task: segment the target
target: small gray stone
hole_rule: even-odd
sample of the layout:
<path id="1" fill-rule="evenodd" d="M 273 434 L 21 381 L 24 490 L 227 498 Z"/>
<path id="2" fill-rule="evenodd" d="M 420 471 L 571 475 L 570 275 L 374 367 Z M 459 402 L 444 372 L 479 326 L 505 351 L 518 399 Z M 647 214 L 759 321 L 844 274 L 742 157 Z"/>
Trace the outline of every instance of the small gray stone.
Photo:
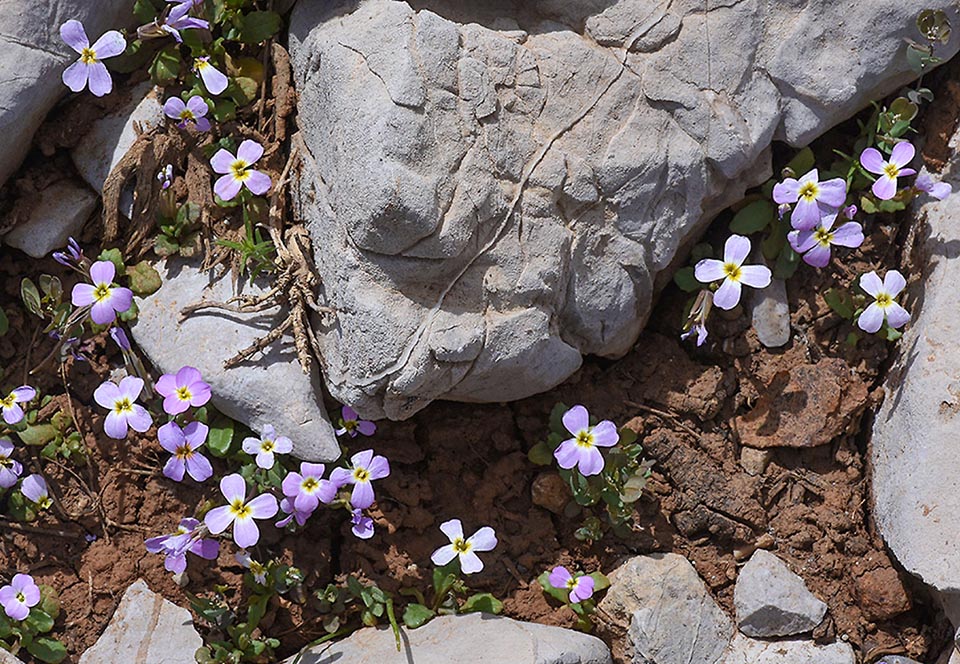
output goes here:
<path id="1" fill-rule="evenodd" d="M 767 449 L 758 449 L 745 446 L 741 448 L 740 457 L 740 463 L 744 470 L 751 475 L 761 475 L 766 469 L 772 459 L 773 454 L 771 450 Z"/>
<path id="2" fill-rule="evenodd" d="M 8 651 L 0 648 L 0 664 L 23 664 L 22 660 L 16 657 Z"/>
<path id="3" fill-rule="evenodd" d="M 634 557 L 610 574 L 611 586 L 599 606 L 604 615 L 610 616 L 619 627 L 629 623 L 627 655 L 636 664 L 715 664 L 720 661 L 734 632 L 733 624 L 713 599 L 691 563 L 683 556 L 670 553 Z"/>
<path id="4" fill-rule="evenodd" d="M 763 550 L 757 550 L 740 572 L 734 592 L 734 602 L 739 630 L 750 637 L 769 637 L 790 636 L 811 631 L 821 622 L 828 607 L 809 592 L 801 578 L 795 574 L 775 555 Z"/>
<path id="5" fill-rule="evenodd" d="M 86 188 L 68 180 L 62 180 L 54 183 L 39 193 L 39 199 L 30 213 L 29 219 L 9 232 L 4 239 L 7 244 L 23 251 L 33 258 L 42 258 L 54 251 L 64 247 L 69 237 L 78 233 L 97 204 L 97 197 Z"/>
<path id="6" fill-rule="evenodd" d="M 415 662 L 419 664 L 481 664 L 610 664 L 612 660 L 606 645 L 596 637 L 561 628 L 517 621 L 509 618 L 474 613 L 460 616 L 442 616 L 415 630 L 402 630 L 402 651 L 398 652 L 392 631 L 388 628 L 371 628 L 361 629 L 342 641 L 309 649 L 284 663 L 291 664 L 296 660 L 301 664 L 385 664 Z"/>
<path id="7" fill-rule="evenodd" d="M 750 304 L 751 319 L 759 340 L 766 348 L 777 348 L 786 345 L 790 339 L 790 313 L 785 284 L 783 280 L 773 279 L 768 287 L 751 293 Z"/>
<path id="8" fill-rule="evenodd" d="M 194 654 L 204 643 L 194 628 L 191 614 L 188 610 L 177 606 L 151 591 L 143 580 L 138 580 L 126 590 L 114 615 L 106 629 L 94 645 L 80 656 L 79 664 L 195 664 Z"/>
<path id="9" fill-rule="evenodd" d="M 267 425 L 273 425 L 278 434 L 290 437 L 294 445 L 294 456 L 307 461 L 333 461 L 341 455 L 334 431 L 320 397 L 319 379 L 315 365 L 309 376 L 303 373 L 296 358 L 292 339 L 286 335 L 249 361 L 225 370 L 222 363 L 267 333 L 282 321 L 276 309 L 252 314 L 236 314 L 215 309 L 200 310 L 180 321 L 182 307 L 201 301 L 224 302 L 234 295 L 230 275 L 217 279 L 181 261 L 169 261 L 156 266 L 165 283 L 153 296 L 136 300 L 141 313 L 131 329 L 135 341 L 160 371 L 173 373 L 186 364 L 198 368 L 213 390 L 212 402 L 221 412 L 259 432 Z M 245 294 L 256 296 L 264 292 L 262 287 L 242 281 L 241 287 Z"/>
<path id="10" fill-rule="evenodd" d="M 758 641 L 736 634 L 726 655 L 723 660 L 723 664 L 804 664 L 808 663 L 823 664 L 855 664 L 855 657 L 853 649 L 848 643 L 840 642 L 822 646 L 806 640 L 781 640 L 772 642 Z"/>

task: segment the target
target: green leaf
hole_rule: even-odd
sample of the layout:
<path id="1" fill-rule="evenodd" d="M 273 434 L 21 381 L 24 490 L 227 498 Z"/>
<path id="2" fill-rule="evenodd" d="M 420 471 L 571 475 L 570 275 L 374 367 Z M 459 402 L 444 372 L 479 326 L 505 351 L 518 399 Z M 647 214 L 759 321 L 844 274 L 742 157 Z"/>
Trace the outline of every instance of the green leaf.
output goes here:
<path id="1" fill-rule="evenodd" d="M 49 615 L 38 607 L 34 607 L 30 611 L 25 621 L 36 633 L 46 633 L 52 630 L 54 623 L 54 619 Z"/>
<path id="2" fill-rule="evenodd" d="M 618 431 L 619 438 L 618 443 L 620 447 L 625 447 L 635 442 L 638 438 L 638 434 L 632 429 L 626 426 L 622 426 Z"/>
<path id="3" fill-rule="evenodd" d="M 126 270 L 121 251 L 118 248 L 104 249 L 97 258 L 98 261 L 109 261 L 114 264 L 117 274 L 124 274 Z"/>
<path id="4" fill-rule="evenodd" d="M 29 425 L 23 430 L 17 432 L 17 436 L 27 445 L 42 446 L 55 439 L 58 433 L 56 428 L 52 424 L 44 423 L 43 424 Z"/>
<path id="5" fill-rule="evenodd" d="M 796 154 L 786 166 L 794 172 L 796 177 L 800 177 L 810 171 L 815 166 L 815 157 L 811 147 L 805 147 Z"/>
<path id="6" fill-rule="evenodd" d="M 550 571 L 545 571 L 537 577 L 537 580 L 544 592 L 558 601 L 565 604 L 569 603 L 569 597 L 570 591 L 565 588 L 555 588 L 549 581 Z"/>
<path id="7" fill-rule="evenodd" d="M 744 235 L 748 235 L 762 230 L 776 219 L 776 211 L 774 205 L 766 200 L 758 200 L 749 204 L 736 213 L 729 226 L 730 232 Z"/>
<path id="8" fill-rule="evenodd" d="M 528 452 L 528 458 L 534 465 L 543 466 L 550 466 L 553 461 L 553 451 L 547 443 L 543 442 L 539 442 L 532 447 Z"/>
<path id="9" fill-rule="evenodd" d="M 938 10 L 926 9 L 918 14 L 916 21 L 917 28 L 926 39 L 931 42 L 939 41 L 943 44 L 948 44 L 951 32 L 951 25 L 947 16 L 943 10 Z"/>
<path id="10" fill-rule="evenodd" d="M 150 0 L 135 0 L 133 11 L 135 17 L 138 23 L 144 24 L 149 23 L 155 20 L 158 14 L 157 9 Z"/>
<path id="11" fill-rule="evenodd" d="M 43 319 L 39 292 L 33 281 L 28 278 L 24 278 L 21 282 L 21 297 L 27 310 L 37 316 Z"/>
<path id="12" fill-rule="evenodd" d="M 275 12 L 267 11 L 254 11 L 247 14 L 243 17 L 243 24 L 240 31 L 240 41 L 250 45 L 256 45 L 268 39 L 277 33 L 280 29 L 282 22 L 280 15 Z"/>
<path id="13" fill-rule="evenodd" d="M 684 292 L 693 292 L 702 288 L 702 284 L 696 279 L 693 266 L 686 266 L 677 270 L 673 278 L 674 283 Z"/>
<path id="14" fill-rule="evenodd" d="M 221 123 L 233 120 L 236 116 L 237 105 L 232 100 L 226 99 L 218 99 L 213 106 L 212 116 L 216 121 Z"/>
<path id="15" fill-rule="evenodd" d="M 67 655 L 67 651 L 64 645 L 59 641 L 46 637 L 40 637 L 33 640 L 27 647 L 29 653 L 39 660 L 48 664 L 59 664 Z"/>
<path id="16" fill-rule="evenodd" d="M 191 202 L 186 202 L 178 210 L 176 218 L 177 224 L 186 227 L 197 222 L 201 215 L 202 209 L 198 204 Z"/>
<path id="17" fill-rule="evenodd" d="M 500 614 L 503 609 L 503 603 L 499 600 L 489 593 L 477 593 L 467 598 L 460 610 L 461 613 L 466 613 L 479 612 L 493 614 Z"/>
<path id="18" fill-rule="evenodd" d="M 145 260 L 132 267 L 128 268 L 126 272 L 130 280 L 130 288 L 136 294 L 142 296 L 150 295 L 156 292 L 162 285 L 162 280 L 157 270 Z"/>
<path id="19" fill-rule="evenodd" d="M 180 246 L 175 240 L 164 234 L 161 234 L 155 237 L 153 249 L 156 254 L 161 257 L 166 257 L 177 254 L 180 250 Z"/>
<path id="20" fill-rule="evenodd" d="M 872 198 L 867 196 L 861 196 L 860 203 L 860 208 L 864 213 L 869 214 L 875 214 L 879 211 Z"/>
<path id="21" fill-rule="evenodd" d="M 563 434 L 565 431 L 562 421 L 563 416 L 569 408 L 563 402 L 558 402 L 552 409 L 549 418 L 549 426 L 552 431 Z"/>
<path id="22" fill-rule="evenodd" d="M 830 308 L 844 319 L 852 320 L 855 312 L 852 297 L 848 292 L 839 290 L 835 288 L 830 288 L 823 295 L 825 301 Z"/>
<path id="23" fill-rule="evenodd" d="M 608 578 L 600 572 L 593 572 L 587 575 L 594 579 L 594 594 L 610 587 L 610 582 Z"/>
<path id="24" fill-rule="evenodd" d="M 779 279 L 786 280 L 793 276 L 799 265 L 800 259 L 799 255 L 789 246 L 785 244 L 779 255 L 773 269 L 773 277 Z"/>
<path id="25" fill-rule="evenodd" d="M 149 68 L 149 72 L 154 84 L 164 87 L 173 84 L 179 77 L 181 66 L 181 60 L 179 50 L 175 45 L 171 45 L 158 52 Z"/>
<path id="26" fill-rule="evenodd" d="M 885 324 L 881 332 L 886 340 L 891 341 L 895 341 L 902 337 L 902 332 L 889 326 Z"/>
<path id="27" fill-rule="evenodd" d="M 423 625 L 436 615 L 434 611 L 426 606 L 416 603 L 408 604 L 403 613 L 402 619 L 405 625 L 411 629 L 415 629 Z"/>
<path id="28" fill-rule="evenodd" d="M 132 322 L 136 320 L 139 314 L 139 309 L 136 301 L 134 300 L 131 304 L 129 308 L 125 311 L 119 314 L 119 319 L 123 322 Z"/>
<path id="29" fill-rule="evenodd" d="M 222 458 L 229 454 L 234 435 L 234 422 L 235 421 L 215 411 L 210 418 L 207 447 L 215 457 Z"/>
<path id="30" fill-rule="evenodd" d="M 226 93 L 241 107 L 248 105 L 256 99 L 259 87 L 256 81 L 250 78 L 244 77 L 237 77 L 232 79 L 232 83 Z"/>

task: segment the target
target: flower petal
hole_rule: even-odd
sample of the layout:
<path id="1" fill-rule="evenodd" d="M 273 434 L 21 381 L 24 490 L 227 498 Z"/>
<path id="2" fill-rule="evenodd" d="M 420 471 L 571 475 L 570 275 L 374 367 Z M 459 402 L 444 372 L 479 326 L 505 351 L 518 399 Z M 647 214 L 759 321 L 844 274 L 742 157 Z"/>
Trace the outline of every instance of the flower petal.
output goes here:
<path id="1" fill-rule="evenodd" d="M 118 388 L 120 395 L 134 401 L 140 396 L 144 386 L 144 382 L 140 377 L 134 376 L 125 376 L 120 382 Z"/>
<path id="2" fill-rule="evenodd" d="M 900 272 L 894 269 L 887 271 L 883 283 L 884 289 L 891 297 L 895 297 L 906 287 L 906 280 Z"/>
<path id="3" fill-rule="evenodd" d="M 157 432 L 158 440 L 162 448 L 168 452 L 172 453 L 176 452 L 177 448 L 183 444 L 185 440 L 183 432 L 177 424 L 171 421 L 159 427 Z"/>
<path id="4" fill-rule="evenodd" d="M 577 404 L 565 412 L 562 417 L 562 422 L 567 431 L 575 436 L 580 432 L 589 428 L 589 414 L 586 408 L 582 405 Z"/>
<path id="5" fill-rule="evenodd" d="M 104 419 L 104 432 L 110 437 L 118 440 L 126 438 L 128 427 L 127 419 L 115 411 L 111 410 Z"/>
<path id="6" fill-rule="evenodd" d="M 95 301 L 95 288 L 92 284 L 78 283 L 73 288 L 71 294 L 71 301 L 73 305 L 78 307 L 92 305 Z"/>
<path id="7" fill-rule="evenodd" d="M 188 424 L 184 427 L 183 432 L 185 438 L 190 444 L 193 449 L 199 448 L 204 445 L 210 428 L 204 423 L 195 421 Z"/>
<path id="8" fill-rule="evenodd" d="M 549 582 L 554 588 L 563 589 L 567 588 L 567 584 L 572 578 L 571 574 L 564 566 L 555 566 L 548 577 Z"/>
<path id="9" fill-rule="evenodd" d="M 233 538 L 236 544 L 243 548 L 253 547 L 259 541 L 260 532 L 255 520 L 251 518 L 235 519 L 233 527 Z"/>
<path id="10" fill-rule="evenodd" d="M 141 433 L 146 432 L 153 425 L 152 418 L 147 410 L 142 406 L 138 404 L 133 404 L 132 411 L 127 417 L 127 421 L 130 427 L 134 430 Z"/>
<path id="11" fill-rule="evenodd" d="M 859 282 L 860 286 L 865 292 L 874 297 L 883 290 L 883 283 L 878 275 L 875 271 L 871 271 L 871 272 L 861 275 Z"/>
<path id="12" fill-rule="evenodd" d="M 459 553 L 461 570 L 465 574 L 470 574 L 482 571 L 484 565 L 481 559 L 472 551 L 468 551 L 460 554 Z"/>
<path id="13" fill-rule="evenodd" d="M 221 491 L 229 504 L 238 501 L 244 502 L 247 488 L 244 478 L 239 474 L 235 473 L 221 478 L 219 485 Z"/>
<path id="14" fill-rule="evenodd" d="M 435 550 L 431 556 L 431 559 L 434 564 L 441 567 L 448 564 L 458 555 L 451 544 L 447 544 Z"/>
<path id="15" fill-rule="evenodd" d="M 801 231 L 795 230 L 788 233 L 787 238 L 790 245 L 796 253 L 804 253 L 812 248 L 817 244 L 817 240 L 814 231 L 810 230 Z"/>
<path id="16" fill-rule="evenodd" d="M 897 189 L 897 180 L 886 175 L 883 175 L 874 182 L 871 189 L 872 193 L 880 200 L 890 200 L 896 195 Z"/>
<path id="17" fill-rule="evenodd" d="M 762 265 L 745 265 L 741 267 L 741 275 L 740 280 L 743 284 L 751 287 L 760 289 L 765 288 L 770 284 L 772 276 L 770 269 Z"/>
<path id="18" fill-rule="evenodd" d="M 237 154 L 238 158 L 244 161 L 248 164 L 252 164 L 260 159 L 264 152 L 264 148 L 257 142 L 250 140 L 244 140 L 239 146 Z"/>
<path id="19" fill-rule="evenodd" d="M 168 460 L 163 469 L 163 475 L 176 482 L 182 482 L 186 468 L 183 459 L 176 456 L 171 456 Z"/>
<path id="20" fill-rule="evenodd" d="M 890 162 L 894 164 L 901 169 L 909 165 L 915 157 L 915 147 L 909 141 L 903 141 L 895 145 L 891 153 Z"/>
<path id="21" fill-rule="evenodd" d="M 233 154 L 226 150 L 221 148 L 218 152 L 214 154 L 210 161 L 211 166 L 216 173 L 221 174 L 225 174 L 230 173 L 231 166 L 236 159 Z"/>
<path id="22" fill-rule="evenodd" d="M 883 174 L 886 163 L 882 155 L 877 149 L 871 147 L 865 149 L 860 156 L 860 164 L 868 171 L 875 174 Z"/>
<path id="23" fill-rule="evenodd" d="M 695 278 L 702 283 L 710 283 L 725 278 L 726 274 L 724 268 L 724 262 L 716 259 L 705 258 L 699 261 L 695 267 Z"/>
<path id="24" fill-rule="evenodd" d="M 892 328 L 897 329 L 901 327 L 910 321 L 911 317 L 910 315 L 902 306 L 895 302 L 893 302 L 888 306 L 886 313 L 888 323 Z"/>
<path id="25" fill-rule="evenodd" d="M 271 493 L 263 493 L 250 501 L 247 505 L 253 518 L 256 519 L 267 519 L 275 516 L 279 509 L 277 500 Z"/>
<path id="26" fill-rule="evenodd" d="M 228 84 L 228 78 L 213 66 L 209 65 L 199 68 L 199 74 L 206 89 L 213 95 L 218 95 L 224 91 Z"/>
<path id="27" fill-rule="evenodd" d="M 61 37 L 65 43 L 78 53 L 82 53 L 82 50 L 89 47 L 89 41 L 84 28 L 80 21 L 74 19 L 70 19 L 63 23 L 60 28 L 60 33 Z"/>
<path id="28" fill-rule="evenodd" d="M 95 51 L 97 59 L 101 60 L 122 54 L 126 49 L 127 45 L 126 41 L 120 32 L 114 30 L 110 30 L 102 35 L 94 44 L 92 48 Z"/>
<path id="29" fill-rule="evenodd" d="M 351 457 L 351 466 L 354 468 L 368 468 L 372 460 L 374 453 L 372 449 L 369 449 L 358 452 Z"/>
<path id="30" fill-rule="evenodd" d="M 242 187 L 241 181 L 228 174 L 221 177 L 215 182 L 214 189 L 215 194 L 225 201 L 229 201 L 236 197 Z"/>
<path id="31" fill-rule="evenodd" d="M 273 451 L 264 451 L 262 450 L 257 453 L 255 458 L 256 464 L 259 467 L 266 470 L 273 468 L 275 461 L 275 457 Z"/>
<path id="32" fill-rule="evenodd" d="M 574 439 L 569 439 L 561 443 L 553 453 L 560 467 L 564 469 L 571 469 L 576 466 L 580 459 L 579 448 Z"/>
<path id="33" fill-rule="evenodd" d="M 592 476 L 600 473 L 604 466 L 604 459 L 600 450 L 595 447 L 580 448 L 579 471 L 585 476 Z"/>
<path id="34" fill-rule="evenodd" d="M 375 434 L 377 428 L 375 423 L 371 421 L 361 420 L 357 424 L 357 429 L 362 435 L 367 436 L 371 436 Z"/>
<path id="35" fill-rule="evenodd" d="M 847 193 L 846 181 L 842 178 L 835 178 L 820 183 L 819 186 L 820 191 L 817 200 L 833 208 L 840 208 L 845 201 Z"/>
<path id="36" fill-rule="evenodd" d="M 180 113 L 186 108 L 186 104 L 178 97 L 172 96 L 164 102 L 163 109 L 166 116 L 173 119 L 180 120 Z"/>
<path id="37" fill-rule="evenodd" d="M 726 278 L 714 295 L 714 305 L 723 310 L 730 310 L 737 306 L 739 302 L 741 294 L 741 288 L 740 283 Z"/>
<path id="38" fill-rule="evenodd" d="M 874 333 L 878 331 L 882 325 L 884 318 L 884 310 L 875 303 L 871 303 L 861 314 L 857 320 L 857 325 L 866 332 L 870 333 Z"/>
<path id="39" fill-rule="evenodd" d="M 374 491 L 370 482 L 355 482 L 351 497 L 351 504 L 354 508 L 365 509 L 371 506 L 375 499 Z"/>
<path id="40" fill-rule="evenodd" d="M 461 521 L 458 519 L 451 519 L 442 523 L 439 528 L 450 541 L 452 542 L 458 539 L 463 539 L 463 530 Z"/>
<path id="41" fill-rule="evenodd" d="M 212 534 L 219 534 L 225 531 L 234 520 L 233 513 L 230 506 L 226 505 L 212 509 L 205 516 L 203 521 Z"/>
<path id="42" fill-rule="evenodd" d="M 390 468 L 389 463 L 386 457 L 377 454 L 370 462 L 367 467 L 371 480 L 377 480 L 389 476 L 390 472 Z"/>
<path id="43" fill-rule="evenodd" d="M 773 189 L 773 200 L 779 204 L 790 204 L 796 202 L 799 196 L 799 180 L 792 178 L 787 178 L 782 182 L 775 185 Z"/>
<path id="44" fill-rule="evenodd" d="M 472 549 L 483 552 L 492 550 L 497 546 L 498 542 L 493 527 L 486 526 L 481 528 L 467 540 L 472 545 Z"/>
<path id="45" fill-rule="evenodd" d="M 733 234 L 726 240 L 724 248 L 724 263 L 733 263 L 740 266 L 749 254 L 751 249 L 751 244 L 748 238 L 737 234 Z"/>
<path id="46" fill-rule="evenodd" d="M 272 184 L 271 177 L 260 171 L 251 169 L 247 173 L 248 177 L 244 182 L 245 186 L 253 193 L 257 195 L 263 195 L 269 190 Z"/>
<path id="47" fill-rule="evenodd" d="M 803 255 L 803 261 L 814 267 L 819 268 L 825 267 L 829 264 L 831 257 L 831 250 L 829 245 L 825 246 L 818 243 L 813 248 Z"/>
<path id="48" fill-rule="evenodd" d="M 195 453 L 187 457 L 186 462 L 186 470 L 193 479 L 198 482 L 203 482 L 210 478 L 213 474 L 213 469 L 210 462 L 204 455 Z"/>
<path id="49" fill-rule="evenodd" d="M 854 222 L 848 222 L 839 227 L 833 234 L 832 244 L 852 248 L 858 247 L 864 242 L 864 237 L 861 224 Z"/>
<path id="50" fill-rule="evenodd" d="M 592 429 L 594 440 L 594 445 L 601 447 L 611 447 L 617 444 L 619 440 L 619 435 L 615 424 L 608 420 L 603 420 Z"/>
<path id="51" fill-rule="evenodd" d="M 810 230 L 818 226 L 821 220 L 821 213 L 819 205 L 816 202 L 805 199 L 800 199 L 796 205 L 791 215 L 791 224 L 794 229 L 799 230 Z"/>
<path id="52" fill-rule="evenodd" d="M 94 96 L 101 97 L 107 95 L 112 91 L 113 87 L 112 79 L 109 72 L 104 64 L 98 61 L 89 65 L 88 74 L 88 82 L 90 91 Z"/>
<path id="53" fill-rule="evenodd" d="M 90 65 L 77 61 L 68 66 L 62 73 L 62 81 L 72 92 L 81 92 L 88 85 Z"/>

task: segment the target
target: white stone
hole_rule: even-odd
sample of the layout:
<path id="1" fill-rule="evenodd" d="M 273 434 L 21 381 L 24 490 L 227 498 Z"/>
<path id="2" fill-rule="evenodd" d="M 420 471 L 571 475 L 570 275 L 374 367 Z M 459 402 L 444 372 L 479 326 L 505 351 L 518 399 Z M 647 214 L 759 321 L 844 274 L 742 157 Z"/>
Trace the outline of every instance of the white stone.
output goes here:
<path id="1" fill-rule="evenodd" d="M 779 279 L 773 279 L 768 287 L 759 291 L 750 292 L 750 312 L 752 323 L 761 344 L 768 348 L 780 348 L 789 342 L 791 334 L 789 305 L 787 297 L 785 282 Z"/>
<path id="2" fill-rule="evenodd" d="M 791 636 L 811 631 L 823 620 L 827 610 L 826 604 L 814 596 L 806 587 L 802 579 L 791 571 L 776 555 L 762 549 L 756 551 L 740 571 L 734 591 L 734 602 L 739 630 L 748 636 L 765 638 Z"/>
<path id="3" fill-rule="evenodd" d="M 69 180 L 60 180 L 38 193 L 39 197 L 27 221 L 11 230 L 3 239 L 7 244 L 23 251 L 33 258 L 42 258 L 66 246 L 68 238 L 78 234 L 97 204 L 97 197 L 88 189 Z"/>
<path id="4" fill-rule="evenodd" d="M 721 664 L 856 664 L 854 650 L 848 643 L 838 642 L 822 646 L 811 641 L 797 640 L 758 641 L 736 634 Z"/>

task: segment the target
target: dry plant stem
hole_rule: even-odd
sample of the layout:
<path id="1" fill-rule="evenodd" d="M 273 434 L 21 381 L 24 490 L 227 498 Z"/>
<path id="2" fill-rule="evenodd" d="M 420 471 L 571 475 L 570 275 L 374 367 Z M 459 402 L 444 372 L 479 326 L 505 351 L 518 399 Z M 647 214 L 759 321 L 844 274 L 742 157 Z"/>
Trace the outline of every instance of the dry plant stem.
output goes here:
<path id="1" fill-rule="evenodd" d="M 4 517 L 0 517 L 0 523 L 3 523 L 3 527 L 13 530 L 28 533 L 48 535 L 64 538 L 79 539 L 83 537 L 83 533 L 77 533 L 56 529 L 50 529 L 32 526 L 8 519 Z"/>
<path id="2" fill-rule="evenodd" d="M 657 408 L 631 401 L 624 401 L 625 405 L 645 411 L 664 419 L 674 424 L 695 438 L 699 439 L 700 434 L 682 422 L 679 415 L 658 409 Z"/>

